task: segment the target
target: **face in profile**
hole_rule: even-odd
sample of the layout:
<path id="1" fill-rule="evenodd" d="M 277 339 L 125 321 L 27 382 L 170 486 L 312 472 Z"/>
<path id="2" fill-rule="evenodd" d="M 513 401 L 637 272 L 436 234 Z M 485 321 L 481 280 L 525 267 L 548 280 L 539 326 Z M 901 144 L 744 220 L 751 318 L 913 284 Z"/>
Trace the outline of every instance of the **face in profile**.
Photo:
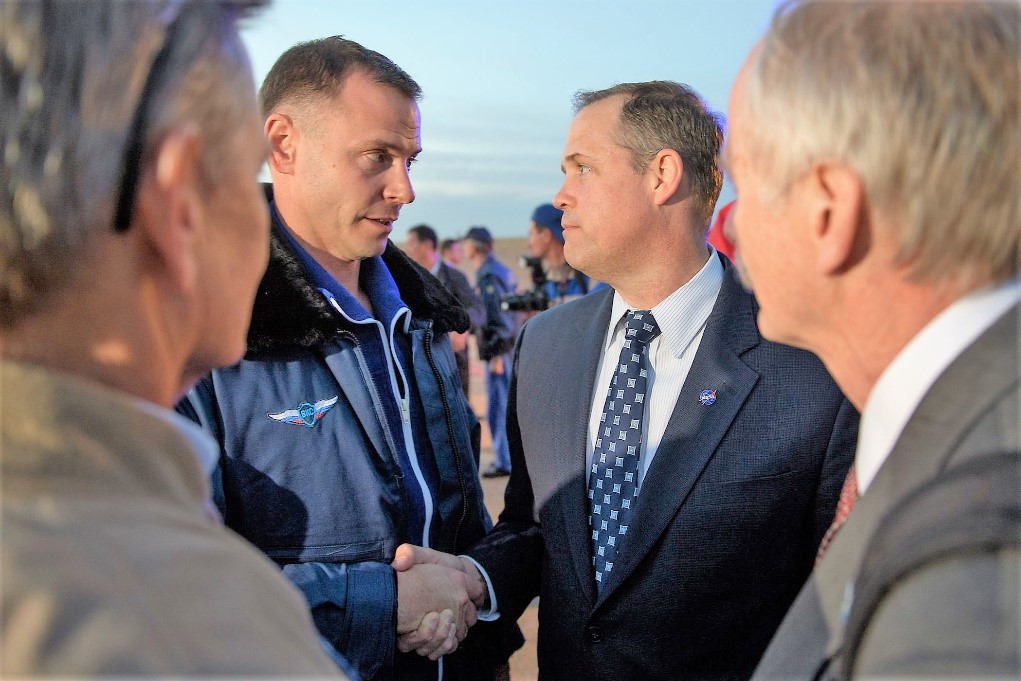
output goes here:
<path id="1" fill-rule="evenodd" d="M 226 172 L 208 193 L 203 211 L 204 223 L 202 234 L 205 241 L 198 250 L 200 254 L 200 283 L 205 322 L 197 355 L 193 360 L 194 375 L 201 375 L 212 368 L 233 364 L 243 357 L 256 291 L 267 264 L 269 251 L 269 219 L 267 201 L 257 178 L 266 156 L 266 146 L 256 108 L 253 87 L 251 112 L 239 124 L 230 144 L 223 146 L 232 158 L 225 164 Z"/>
<path id="2" fill-rule="evenodd" d="M 306 225 L 303 235 L 314 247 L 323 249 L 341 261 L 355 261 L 381 255 L 402 207 L 415 199 L 409 170 L 421 149 L 420 116 L 418 107 L 414 100 L 391 87 L 377 82 L 360 70 L 348 75 L 335 97 L 317 105 L 315 129 L 299 134 L 294 180 L 300 186 Z"/>
<path id="3" fill-rule="evenodd" d="M 553 238 L 551 232 L 547 229 L 538 227 L 534 220 L 530 225 L 527 240 L 527 249 L 531 256 L 540 258 L 545 257 L 549 248 L 549 240 Z"/>
<path id="4" fill-rule="evenodd" d="M 624 96 L 618 95 L 595 102 L 578 111 L 569 129 L 562 159 L 564 181 L 552 203 L 564 211 L 561 223 L 564 229 L 564 254 L 571 266 L 594 278 L 616 287 L 640 264 L 650 205 L 644 183 L 644 175 L 633 169 L 631 152 L 618 144 L 616 133 Z"/>

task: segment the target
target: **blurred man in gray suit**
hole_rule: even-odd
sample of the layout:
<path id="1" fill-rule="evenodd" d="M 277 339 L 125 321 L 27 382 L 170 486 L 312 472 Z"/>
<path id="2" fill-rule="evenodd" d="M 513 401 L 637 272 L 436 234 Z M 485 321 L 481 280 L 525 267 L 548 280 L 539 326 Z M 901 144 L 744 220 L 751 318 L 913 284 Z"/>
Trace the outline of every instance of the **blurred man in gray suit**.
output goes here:
<path id="1" fill-rule="evenodd" d="M 269 218 L 257 175 L 266 155 L 251 70 L 236 25 L 258 2 L 251 0 L 8 2 L 0 5 L 0 270 L 0 677 L 220 677 L 341 675 L 316 631 L 304 600 L 273 562 L 224 527 L 210 499 L 209 471 L 216 462 L 217 443 L 169 408 L 205 371 L 240 360 L 257 287 L 267 262 Z"/>
<path id="2" fill-rule="evenodd" d="M 760 303 L 759 324 L 766 337 L 815 351 L 862 415 L 856 459 L 843 491 L 841 510 L 823 544 L 814 574 L 795 602 L 756 671 L 759 678 L 816 678 L 838 655 L 845 634 L 842 614 L 854 601 L 852 585 L 875 527 L 893 505 L 937 474 L 990 451 L 1018 448 L 1019 383 L 1018 332 L 1021 148 L 1019 125 L 1019 11 L 1017 3 L 860 3 L 795 2 L 780 9 L 763 43 L 753 51 L 735 86 L 730 107 L 731 134 L 724 156 L 740 195 L 734 225 L 747 276 Z M 899 606 L 879 610 L 854 666 L 863 674 L 1018 675 L 1018 553 L 1016 548 L 991 552 L 979 558 L 949 560 L 905 582 L 897 589 Z"/>

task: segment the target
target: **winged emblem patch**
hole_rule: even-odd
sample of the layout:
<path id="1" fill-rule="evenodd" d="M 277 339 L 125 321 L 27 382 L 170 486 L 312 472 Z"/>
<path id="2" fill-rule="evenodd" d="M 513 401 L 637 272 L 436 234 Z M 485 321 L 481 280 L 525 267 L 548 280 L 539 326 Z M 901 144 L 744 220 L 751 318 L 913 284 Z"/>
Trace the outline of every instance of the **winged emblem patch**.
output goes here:
<path id="1" fill-rule="evenodd" d="M 315 426 L 323 417 L 338 401 L 339 395 L 329 399 L 322 400 L 313 404 L 306 402 L 299 404 L 297 408 L 275 413 L 268 413 L 268 417 L 277 421 L 311 428 Z"/>

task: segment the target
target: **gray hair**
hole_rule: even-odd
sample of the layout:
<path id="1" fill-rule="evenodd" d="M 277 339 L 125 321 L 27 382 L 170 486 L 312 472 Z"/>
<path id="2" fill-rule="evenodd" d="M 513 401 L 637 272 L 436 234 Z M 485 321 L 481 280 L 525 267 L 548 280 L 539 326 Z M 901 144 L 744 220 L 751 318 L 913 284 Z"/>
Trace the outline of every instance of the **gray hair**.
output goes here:
<path id="1" fill-rule="evenodd" d="M 670 81 L 653 81 L 641 83 L 623 83 L 598 91 L 579 91 L 574 98 L 575 112 L 598 101 L 618 95 L 628 96 L 622 107 L 618 131 L 618 143 L 631 152 L 633 169 L 639 174 L 662 149 L 672 149 L 679 154 L 684 164 L 684 174 L 690 182 L 697 200 L 699 228 L 704 230 L 711 219 L 715 205 L 722 188 L 722 173 L 717 162 L 724 136 L 722 118 L 710 109 L 696 92 L 686 85 Z"/>
<path id="2" fill-rule="evenodd" d="M 0 328 L 8 328 L 40 308 L 48 298 L 78 276 L 94 236 L 113 227 L 113 214 L 126 163 L 142 167 L 152 160 L 152 150 L 169 129 L 186 121 L 194 123 L 203 141 L 202 178 L 210 187 L 224 172 L 231 156 L 222 152 L 234 137 L 237 124 L 254 106 L 250 67 L 236 31 L 236 22 L 264 0 L 174 0 L 62 2 L 58 0 L 6 0 L 0 4 L 0 236 Z M 129 130 L 151 68 L 172 24 L 176 24 L 160 77 L 155 81 L 140 129 L 144 137 L 139 160 L 128 158 Z"/>
<path id="3" fill-rule="evenodd" d="M 854 169 L 863 182 L 870 207 L 895 226 L 899 261 L 919 280 L 951 282 L 971 287 L 1016 276 L 1021 256 L 1021 141 L 1019 106 L 1019 31 L 1021 12 L 1016 2 L 856 2 L 791 2 L 780 8 L 749 71 L 745 101 L 749 120 L 756 121 L 749 140 L 749 154 L 780 195 L 818 160 L 836 160 Z"/>

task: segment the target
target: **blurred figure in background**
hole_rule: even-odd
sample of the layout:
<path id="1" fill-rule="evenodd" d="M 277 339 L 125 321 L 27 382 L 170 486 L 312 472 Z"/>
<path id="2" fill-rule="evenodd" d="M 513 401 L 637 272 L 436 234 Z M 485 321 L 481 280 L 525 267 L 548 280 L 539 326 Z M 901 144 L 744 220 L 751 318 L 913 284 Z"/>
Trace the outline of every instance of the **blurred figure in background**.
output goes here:
<path id="1" fill-rule="evenodd" d="M 240 359 L 257 284 L 267 264 L 268 220 L 265 201 L 256 178 L 266 156 L 249 64 L 236 25 L 257 3 L 238 0 L 189 2 L 9 2 L 0 3 L 0 147 L 5 149 L 0 192 L 0 549 L 0 676 L 328 676 L 339 674 L 313 628 L 305 603 L 272 562 L 223 527 L 209 496 L 209 471 L 216 464 L 216 442 L 169 409 L 189 386 L 209 369 Z"/>
<path id="2" fill-rule="evenodd" d="M 411 228 L 406 239 L 404 249 L 408 256 L 436 277 L 440 282 L 470 314 L 478 315 L 481 311 L 481 302 L 475 294 L 465 275 L 454 267 L 441 260 L 437 247 L 437 234 L 429 225 L 421 224 Z M 454 352 L 463 389 L 466 399 L 470 398 L 470 371 L 468 341 L 469 332 L 451 331 L 449 335 Z"/>
<path id="3" fill-rule="evenodd" d="M 511 353 L 517 334 L 515 314 L 502 308 L 501 299 L 515 292 L 517 284 L 512 272 L 493 255 L 493 240 L 488 228 L 476 226 L 469 229 L 464 239 L 466 256 L 476 271 L 476 290 L 483 303 L 482 314 L 472 319 L 476 335 L 479 357 L 486 364 L 487 416 L 495 457 L 495 463 L 481 474 L 485 477 L 509 476 L 511 468 L 505 425 L 509 379 L 511 368 Z"/>
<path id="4" fill-rule="evenodd" d="M 463 259 L 463 251 L 460 239 L 445 239 L 440 242 L 440 250 L 441 258 L 449 265 L 455 268 L 459 267 Z"/>
<path id="5" fill-rule="evenodd" d="M 533 212 L 528 234 L 527 247 L 532 257 L 540 259 L 544 281 L 541 285 L 541 290 L 545 295 L 548 308 L 577 298 L 588 293 L 590 289 L 589 277 L 569 266 L 564 256 L 564 239 L 561 221 L 563 212 L 549 203 L 538 206 Z"/>

